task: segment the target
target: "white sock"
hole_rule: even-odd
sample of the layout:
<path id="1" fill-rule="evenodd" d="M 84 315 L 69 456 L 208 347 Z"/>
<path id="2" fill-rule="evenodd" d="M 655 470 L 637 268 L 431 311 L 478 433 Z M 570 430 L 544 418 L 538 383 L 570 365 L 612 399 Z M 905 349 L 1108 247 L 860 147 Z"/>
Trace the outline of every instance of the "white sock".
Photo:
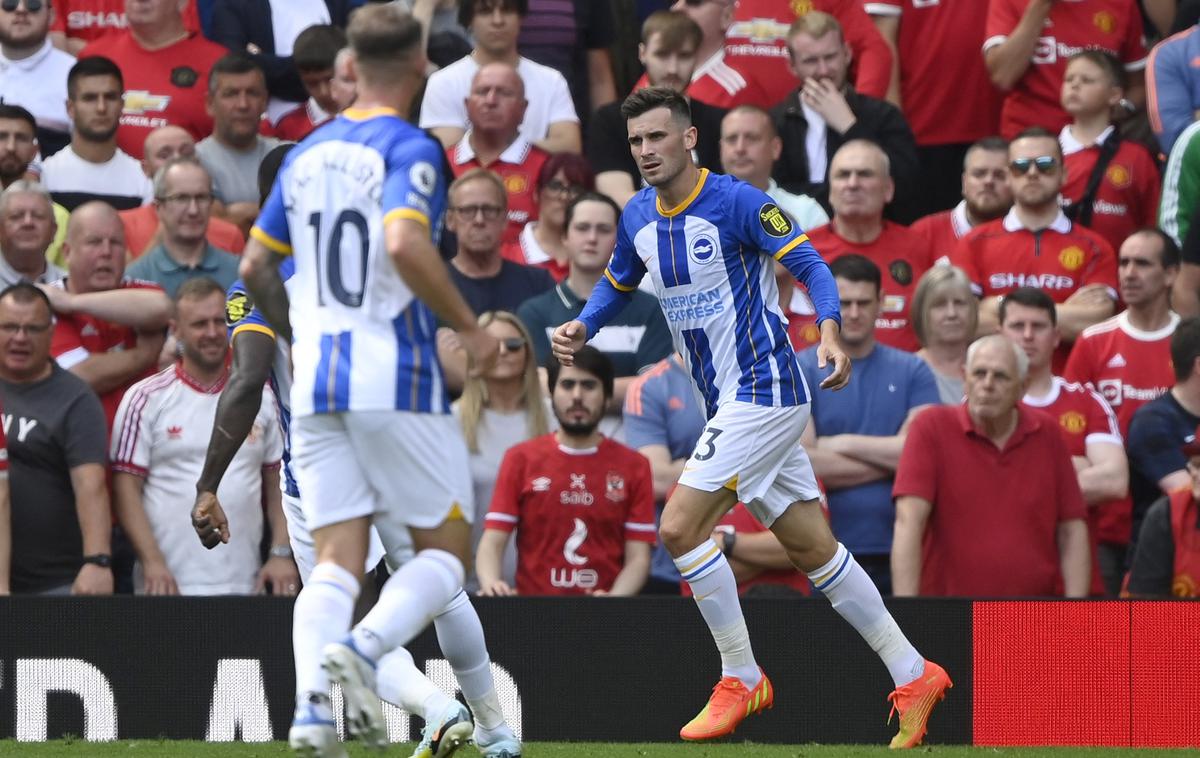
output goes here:
<path id="1" fill-rule="evenodd" d="M 377 694 L 383 699 L 413 714 L 419 715 L 427 722 L 438 718 L 453 702 L 452 698 L 436 686 L 415 666 L 412 656 L 405 647 L 397 647 L 383 656 L 379 661 L 377 673 Z"/>
<path id="2" fill-rule="evenodd" d="M 293 615 L 293 641 L 297 693 L 301 698 L 311 691 L 328 696 L 330 684 L 321 664 L 323 647 L 344 637 L 352 619 L 354 605 L 360 590 L 359 583 L 352 573 L 334 563 L 324 562 L 316 566 L 295 601 Z"/>
<path id="3" fill-rule="evenodd" d="M 825 565 L 807 574 L 814 584 L 830 601 L 834 609 L 855 628 L 885 664 L 897 687 L 915 680 L 924 670 L 924 659 L 904 635 L 884 604 L 877 587 L 845 547 L 839 543 L 834 557 Z"/>
<path id="4" fill-rule="evenodd" d="M 686 554 L 673 560 L 684 580 L 688 582 L 699 610 L 709 627 L 721 657 L 722 675 L 736 677 L 749 689 L 753 689 L 761 679 L 761 672 L 754 658 L 732 570 L 717 545 L 710 539 Z"/>
<path id="5" fill-rule="evenodd" d="M 433 620 L 441 649 L 454 672 L 467 703 L 472 710 L 478 731 L 486 738 L 511 737 L 511 731 L 505 722 L 491 670 L 483 629 L 478 616 L 465 591 L 460 590 Z"/>
<path id="6" fill-rule="evenodd" d="M 377 661 L 386 653 L 409 642 L 426 627 L 433 618 L 461 588 L 465 571 L 459 559 L 447 551 L 432 549 L 422 551 L 390 577 L 383 588 L 376 604 L 351 632 L 352 641 L 359 652 L 372 661 Z"/>

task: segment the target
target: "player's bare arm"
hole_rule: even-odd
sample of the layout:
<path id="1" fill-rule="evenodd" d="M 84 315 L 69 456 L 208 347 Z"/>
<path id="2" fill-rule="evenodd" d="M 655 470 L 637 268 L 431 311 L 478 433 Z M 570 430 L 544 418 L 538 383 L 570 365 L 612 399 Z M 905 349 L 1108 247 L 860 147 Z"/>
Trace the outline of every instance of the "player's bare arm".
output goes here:
<path id="1" fill-rule="evenodd" d="M 840 390 L 849 384 L 851 372 L 851 363 L 850 359 L 843 350 L 840 343 L 840 325 L 833 319 L 826 319 L 820 323 L 821 340 L 817 350 L 818 368 L 824 368 L 832 362 L 833 368 L 832 373 L 821 382 L 820 387 L 824 389 Z"/>
<path id="2" fill-rule="evenodd" d="M 477 324 L 476 316 L 451 280 L 447 268 L 430 239 L 428 227 L 424 223 L 411 219 L 399 219 L 389 222 L 385 230 L 385 242 L 388 253 L 399 273 L 416 297 L 426 304 L 444 322 L 457 332 L 462 345 L 469 355 L 469 375 L 476 376 L 487 371 L 495 362 L 499 353 L 498 341 Z"/>
<path id="3" fill-rule="evenodd" d="M 586 327 L 581 321 L 572 320 L 556 328 L 552 336 L 551 342 L 552 354 L 564 366 L 572 366 L 574 354 L 586 343 L 587 337 Z"/>
<path id="4" fill-rule="evenodd" d="M 289 316 L 289 305 L 288 296 L 278 269 L 282 256 L 272 251 L 256 239 L 252 238 L 247 242 L 239 269 L 239 274 L 253 298 L 255 305 L 279 335 L 290 343 L 292 338 L 292 333 Z"/>
<path id="5" fill-rule="evenodd" d="M 225 473 L 250 431 L 261 405 L 263 387 L 266 382 L 274 356 L 275 342 L 270 336 L 257 331 L 244 331 L 234 336 L 232 366 L 227 384 L 219 399 L 214 424 L 201 475 L 196 485 L 197 495 L 191 514 L 192 524 L 202 544 L 210 549 L 221 543 L 228 543 L 230 536 L 228 522 L 216 494 Z"/>

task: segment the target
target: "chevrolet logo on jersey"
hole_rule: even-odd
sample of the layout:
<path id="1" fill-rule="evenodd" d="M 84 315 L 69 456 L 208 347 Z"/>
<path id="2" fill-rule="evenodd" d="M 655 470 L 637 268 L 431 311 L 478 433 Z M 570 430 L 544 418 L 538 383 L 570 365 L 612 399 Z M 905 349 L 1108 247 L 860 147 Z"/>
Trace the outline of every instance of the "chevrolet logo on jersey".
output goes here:
<path id="1" fill-rule="evenodd" d="M 136 115 L 148 112 L 164 112 L 168 106 L 172 97 L 152 94 L 145 90 L 131 90 L 125 92 L 123 110 L 125 114 Z"/>
<path id="2" fill-rule="evenodd" d="M 785 39 L 789 26 L 767 18 L 756 18 L 746 21 L 738 22 L 732 25 L 727 36 L 736 39 L 747 39 L 752 42 L 763 43 L 773 42 Z M 805 10 L 802 14 L 798 12 L 797 16 L 805 15 L 809 10 Z"/>

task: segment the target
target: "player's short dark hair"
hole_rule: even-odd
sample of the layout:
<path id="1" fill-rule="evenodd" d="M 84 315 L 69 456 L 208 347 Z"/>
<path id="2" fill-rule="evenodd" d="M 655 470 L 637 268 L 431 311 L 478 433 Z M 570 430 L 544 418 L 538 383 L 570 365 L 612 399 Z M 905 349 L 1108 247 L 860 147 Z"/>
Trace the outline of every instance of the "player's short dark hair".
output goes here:
<path id="1" fill-rule="evenodd" d="M 1181 320 L 1171 338 L 1170 345 L 1170 353 L 1175 375 L 1176 381 L 1181 382 L 1185 381 L 1192 375 L 1196 361 L 1200 356 L 1200 317 L 1189 317 Z"/>
<path id="2" fill-rule="evenodd" d="M 122 72 L 118 65 L 110 59 L 102 56 L 90 56 L 79 59 L 69 70 L 67 78 L 67 89 L 68 99 L 74 99 L 77 91 L 77 83 L 79 79 L 84 78 L 103 76 L 110 76 L 117 79 L 120 91 L 124 92 L 124 81 Z"/>
<path id="3" fill-rule="evenodd" d="M 1165 268 L 1178 268 L 1182 262 L 1182 256 L 1180 247 L 1170 235 L 1156 227 L 1143 227 L 1130 234 L 1126 239 L 1139 235 L 1150 236 L 1159 242 L 1160 263 Z"/>
<path id="4" fill-rule="evenodd" d="M 690 106 L 686 98 L 681 94 L 669 88 L 663 87 L 647 87 L 633 93 L 626 98 L 620 107 L 621 116 L 627 121 L 642 115 L 652 110 L 662 107 L 668 108 L 673 117 L 689 126 L 693 124 Z"/>
<path id="5" fill-rule="evenodd" d="M 559 172 L 563 173 L 568 182 L 592 192 L 595 188 L 595 174 L 589 159 L 577 153 L 567 152 L 559 152 L 551 155 L 542 166 L 535 180 L 535 192 L 540 192 Z"/>
<path id="6" fill-rule="evenodd" d="M 1036 287 L 1022 286 L 1001 297 L 999 307 L 999 322 L 1002 326 L 1005 323 L 1009 305 L 1014 304 L 1047 312 L 1052 326 L 1057 326 L 1057 318 L 1056 305 L 1052 298 L 1043 290 Z"/>
<path id="7" fill-rule="evenodd" d="M 218 282 L 207 276 L 201 276 L 188 279 L 182 283 L 176 292 L 174 300 L 175 305 L 185 299 L 202 299 L 217 294 L 224 296 L 225 291 Z"/>
<path id="8" fill-rule="evenodd" d="M 1054 143 L 1054 151 L 1061 164 L 1063 157 L 1063 153 L 1057 135 L 1040 126 L 1032 126 L 1024 129 L 1013 138 L 1009 143 L 1009 147 L 1017 141 L 1023 139 L 1035 138 L 1040 139 L 1048 139 Z"/>
<path id="9" fill-rule="evenodd" d="M 993 152 L 998 152 L 1007 154 L 1009 142 L 1001 136 L 993 135 L 978 140 L 971 144 L 964 155 L 963 164 L 964 171 L 966 167 L 967 156 L 976 151 Z"/>
<path id="10" fill-rule="evenodd" d="M 11 120 L 20 120 L 29 124 L 30 128 L 36 136 L 37 127 L 35 117 L 28 110 L 21 106 L 7 103 L 0 103 L 0 119 Z"/>
<path id="11" fill-rule="evenodd" d="M 1085 60 L 1091 62 L 1102 70 L 1109 79 L 1111 86 L 1125 90 L 1127 83 L 1127 77 L 1123 66 L 1115 56 L 1103 50 L 1092 48 L 1088 48 L 1072 54 L 1067 60 L 1067 65 L 1077 60 Z"/>
<path id="12" fill-rule="evenodd" d="M 514 11 L 523 19 L 528 13 L 528 0 L 460 0 L 458 14 L 458 24 L 468 30 L 476 14 L 489 12 L 498 7 L 506 11 Z"/>
<path id="13" fill-rule="evenodd" d="M 226 54 L 215 62 L 209 72 L 207 84 L 209 94 L 212 95 L 216 93 L 218 77 L 222 75 L 238 75 L 250 73 L 256 71 L 262 76 L 265 85 L 266 77 L 264 69 L 256 60 L 244 52 L 236 51 Z"/>
<path id="14" fill-rule="evenodd" d="M 288 153 L 295 147 L 295 143 L 284 143 L 277 146 L 267 153 L 260 163 L 257 176 L 257 182 L 260 195 L 260 206 L 264 204 L 275 182 L 276 177 Z"/>
<path id="15" fill-rule="evenodd" d="M 576 209 L 581 203 L 588 202 L 595 202 L 604 204 L 610 207 L 614 213 L 614 221 L 619 222 L 622 211 L 620 207 L 612 198 L 605 194 L 594 191 L 587 191 L 573 199 L 567 206 L 565 213 L 565 217 L 564 228 L 569 228 L 571 223 Z"/>
<path id="16" fill-rule="evenodd" d="M 682 11 L 659 10 L 649 15 L 642 25 L 640 42 L 646 45 L 655 34 L 660 35 L 660 42 L 669 52 L 676 52 L 683 49 L 690 43 L 690 49 L 695 52 L 703 41 L 703 31 L 693 19 Z"/>
<path id="17" fill-rule="evenodd" d="M 26 281 L 21 281 L 6 287 L 0 291 L 0 302 L 9 299 L 18 304 L 26 304 L 34 302 L 42 302 L 51 318 L 54 319 L 54 312 L 48 297 L 38 286 Z"/>
<path id="18" fill-rule="evenodd" d="M 600 380 L 606 398 L 613 397 L 614 377 L 615 372 L 611 359 L 604 353 L 589 345 L 585 345 L 574 354 L 573 366 L 592 375 Z M 558 361 L 551 356 L 547 364 L 549 390 L 553 394 L 562 366 Z"/>
<path id="19" fill-rule="evenodd" d="M 837 258 L 830 266 L 830 271 L 835 278 L 841 278 L 851 282 L 866 282 L 873 285 L 877 294 L 881 291 L 882 283 L 882 276 L 879 267 L 872 261 L 863 255 L 855 254 L 849 254 Z"/>
<path id="20" fill-rule="evenodd" d="M 309 26 L 299 34 L 294 43 L 292 57 L 295 68 L 301 72 L 315 72 L 333 69 L 337 54 L 349 44 L 345 33 L 340 27 L 327 24 Z"/>
<path id="21" fill-rule="evenodd" d="M 421 52 L 422 29 L 421 23 L 395 4 L 381 4 L 375 3 L 360 7 L 352 13 L 347 30 L 347 37 L 358 67 L 360 78 L 385 84 L 398 79 L 407 71 L 406 67 L 418 60 Z"/>

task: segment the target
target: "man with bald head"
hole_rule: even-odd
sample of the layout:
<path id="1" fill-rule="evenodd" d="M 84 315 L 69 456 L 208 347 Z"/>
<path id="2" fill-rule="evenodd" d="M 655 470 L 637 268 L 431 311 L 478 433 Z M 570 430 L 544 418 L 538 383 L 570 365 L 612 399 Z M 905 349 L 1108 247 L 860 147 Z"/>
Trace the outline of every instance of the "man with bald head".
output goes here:
<path id="1" fill-rule="evenodd" d="M 145 175 L 153 181 L 158 171 L 174 158 L 194 156 L 196 142 L 188 131 L 176 125 L 166 125 L 153 130 L 146 136 L 141 164 Z M 161 231 L 155 203 L 149 203 L 138 208 L 119 212 L 124 227 L 129 261 L 135 260 L 160 241 Z M 245 246 L 245 239 L 240 229 L 234 224 L 213 214 L 211 209 L 219 204 L 214 202 L 209 207 L 206 238 L 213 246 L 239 255 Z"/>
<path id="2" fill-rule="evenodd" d="M 57 228 L 52 201 L 48 192 L 38 183 L 20 179 L 8 186 L 0 195 L 0 288 L 22 281 L 48 283 L 63 278 L 65 272 L 47 260 L 47 250 L 56 234 Z"/>
<path id="3" fill-rule="evenodd" d="M 102 202 L 89 202 L 72 211 L 64 244 L 68 276 L 47 289 L 57 316 L 50 352 L 61 367 L 84 379 L 101 398 L 110 427 L 121 398 L 130 385 L 154 371 L 164 342 L 164 331 L 170 315 L 171 303 L 159 286 L 125 278 L 126 249 L 123 228 L 116 211 Z"/>
<path id="4" fill-rule="evenodd" d="M 888 155 L 876 143 L 865 140 L 851 140 L 840 147 L 833 156 L 829 172 L 829 197 L 834 217 L 828 224 L 809 231 L 810 240 L 829 264 L 846 253 L 863 255 L 877 265 L 883 274 L 882 305 L 876 324 L 877 338 L 881 343 L 909 351 L 919 350 L 919 344 L 909 318 L 910 303 L 919 279 L 932 264 L 933 259 L 924 239 L 903 226 L 884 218 L 884 208 L 894 197 L 895 185 L 891 175 Z"/>
<path id="5" fill-rule="evenodd" d="M 897 509 L 892 552 L 893 591 L 897 595 L 932 595 L 1010 597 L 1051 596 L 1084 597 L 1090 589 L 1091 567 L 1084 503 L 1068 448 L 1053 418 L 1020 403 L 1028 385 L 1029 359 L 1021 348 L 1001 335 L 992 335 L 976 341 L 968 350 L 965 381 L 966 401 L 958 406 L 935 406 L 915 417 L 909 426 L 893 489 Z"/>
<path id="6" fill-rule="evenodd" d="M 455 178 L 474 168 L 486 168 L 503 178 L 508 197 L 508 219 L 503 238 L 505 244 L 516 243 L 522 228 L 537 217 L 537 207 L 534 189 L 537 177 L 549 154 L 522 136 L 519 131 L 528 103 L 523 82 L 516 69 L 507 63 L 498 62 L 482 65 L 474 76 L 465 102 L 471 128 L 458 143 L 446 150 Z"/>

